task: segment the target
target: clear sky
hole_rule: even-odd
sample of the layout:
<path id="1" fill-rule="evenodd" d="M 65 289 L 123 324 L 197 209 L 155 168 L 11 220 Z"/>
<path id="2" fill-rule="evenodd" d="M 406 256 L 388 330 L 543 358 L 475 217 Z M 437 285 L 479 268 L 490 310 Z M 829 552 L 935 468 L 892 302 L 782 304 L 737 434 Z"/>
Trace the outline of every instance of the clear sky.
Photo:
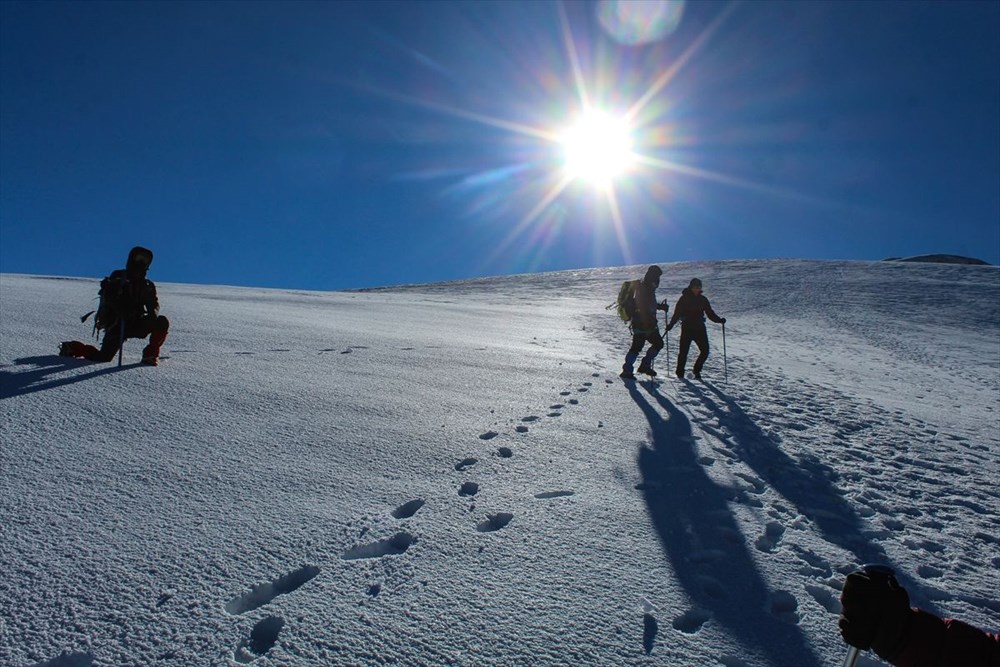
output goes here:
<path id="1" fill-rule="evenodd" d="M 728 3 L 462 2 L 124 2 L 0 2 L 0 271 L 97 277 L 122 264 L 131 245 L 147 245 L 157 254 L 149 277 L 162 281 L 334 289 L 654 261 L 776 257 L 872 259 L 930 253 L 964 254 L 1000 264 L 1000 2 L 763 2 Z M 562 138 L 585 104 L 629 123 L 633 161 L 617 179 L 600 183 L 568 178 Z"/>

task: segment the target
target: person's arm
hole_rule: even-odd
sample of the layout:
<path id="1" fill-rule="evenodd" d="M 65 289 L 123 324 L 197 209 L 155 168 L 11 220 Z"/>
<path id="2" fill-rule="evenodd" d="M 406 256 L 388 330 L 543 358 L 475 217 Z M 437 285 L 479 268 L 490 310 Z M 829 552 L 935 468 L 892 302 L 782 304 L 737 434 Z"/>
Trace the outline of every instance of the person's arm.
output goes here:
<path id="1" fill-rule="evenodd" d="M 709 300 L 703 296 L 705 312 L 709 319 L 717 323 L 724 324 L 727 320 L 717 315 L 711 307 Z"/>
<path id="2" fill-rule="evenodd" d="M 841 596 L 842 609 L 838 623 L 842 637 L 849 644 L 863 650 L 870 650 L 896 667 L 997 667 L 1000 663 L 1000 636 L 987 633 L 963 622 L 938 617 L 925 611 L 910 607 L 908 594 L 891 572 L 866 568 L 848 575 Z"/>
<path id="3" fill-rule="evenodd" d="M 958 620 L 942 619 L 921 609 L 912 609 L 908 629 L 904 636 L 902 645 L 890 661 L 895 667 L 946 667 L 952 665 L 961 665 L 967 667 L 995 667 L 1000 664 L 1000 634 L 990 634 Z"/>
<path id="4" fill-rule="evenodd" d="M 673 315 L 672 317 L 667 325 L 668 330 L 672 328 L 675 324 L 681 317 L 682 307 L 682 303 L 684 299 L 683 294 L 678 300 L 675 306 Z"/>
<path id="5" fill-rule="evenodd" d="M 154 317 L 158 316 L 159 312 L 159 304 L 155 286 L 153 282 L 147 280 L 147 289 L 145 306 L 148 313 Z"/>

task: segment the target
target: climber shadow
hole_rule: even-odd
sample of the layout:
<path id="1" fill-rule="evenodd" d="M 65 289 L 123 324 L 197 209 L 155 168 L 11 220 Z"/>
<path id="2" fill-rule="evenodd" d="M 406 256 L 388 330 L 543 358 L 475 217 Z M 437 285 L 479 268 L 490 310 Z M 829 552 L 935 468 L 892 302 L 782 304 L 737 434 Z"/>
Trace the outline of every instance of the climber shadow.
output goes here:
<path id="1" fill-rule="evenodd" d="M 97 377 L 136 367 L 141 364 L 135 363 L 118 367 L 116 363 L 102 364 L 90 372 L 84 373 L 64 374 L 69 371 L 94 366 L 94 362 L 74 358 L 55 355 L 41 355 L 15 359 L 13 365 L 27 368 L 15 371 L 0 368 L 0 400 L 47 390 L 93 379 Z"/>
<path id="2" fill-rule="evenodd" d="M 648 420 L 650 440 L 641 446 L 637 459 L 642 482 L 638 487 L 642 492 L 649 516 L 674 575 L 693 604 L 693 609 L 673 621 L 675 629 L 687 624 L 685 617 L 699 618 L 721 624 L 740 644 L 774 664 L 816 665 L 821 663 L 792 614 L 778 615 L 773 602 L 776 596 L 787 595 L 769 589 L 750 552 L 738 521 L 730 506 L 732 491 L 717 484 L 699 461 L 691 424 L 687 416 L 652 386 L 644 386 L 645 394 L 633 384 L 629 384 L 630 395 Z"/>

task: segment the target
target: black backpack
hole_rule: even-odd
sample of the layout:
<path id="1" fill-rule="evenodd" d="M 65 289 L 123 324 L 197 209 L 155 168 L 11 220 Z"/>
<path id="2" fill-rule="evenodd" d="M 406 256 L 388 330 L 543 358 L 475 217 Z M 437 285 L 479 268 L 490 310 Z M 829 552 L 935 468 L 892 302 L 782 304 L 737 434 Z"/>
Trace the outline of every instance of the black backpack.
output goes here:
<path id="1" fill-rule="evenodd" d="M 123 271 L 116 271 L 101 280 L 98 297 L 99 301 L 96 311 L 91 311 L 81 317 L 81 322 L 85 322 L 92 314 L 96 313 L 94 320 L 94 335 L 96 336 L 100 330 L 105 330 L 118 324 L 123 316 L 127 307 L 128 291 L 129 282 Z"/>

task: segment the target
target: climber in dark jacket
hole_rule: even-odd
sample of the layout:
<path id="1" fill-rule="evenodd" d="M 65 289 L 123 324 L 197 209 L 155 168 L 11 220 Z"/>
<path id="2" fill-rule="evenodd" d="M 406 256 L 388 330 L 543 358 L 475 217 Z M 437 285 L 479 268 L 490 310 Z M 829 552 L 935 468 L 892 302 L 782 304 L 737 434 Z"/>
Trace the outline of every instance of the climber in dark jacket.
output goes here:
<path id="1" fill-rule="evenodd" d="M 670 330 L 679 319 L 681 323 L 681 333 L 676 370 L 676 376 L 683 379 L 688 352 L 692 341 L 696 343 L 700 352 L 692 371 L 696 379 L 701 380 L 701 371 L 709 354 L 709 344 L 705 321 L 705 315 L 715 323 L 725 324 L 726 319 L 718 316 L 712 309 L 708 299 L 702 294 L 702 281 L 695 277 L 684 290 L 674 309 L 674 313 L 666 329 Z"/>
<path id="2" fill-rule="evenodd" d="M 130 251 L 125 270 L 117 269 L 101 281 L 101 304 L 95 316 L 96 328 L 104 330 L 104 338 L 100 349 L 79 341 L 67 341 L 60 344 L 60 356 L 81 357 L 91 361 L 110 362 L 118 352 L 125 340 L 132 338 L 144 339 L 149 336 L 149 343 L 143 350 L 141 363 L 154 366 L 158 364 L 160 349 L 167 336 L 169 322 L 165 316 L 159 315 L 159 304 L 154 283 L 145 277 L 153 257 L 152 251 L 141 247 L 135 247 Z"/>
<path id="3" fill-rule="evenodd" d="M 908 594 L 888 568 L 867 567 L 848 575 L 841 594 L 842 611 L 839 621 L 841 635 L 847 643 L 862 650 L 872 650 L 880 657 L 897 667 L 1000 667 L 1000 634 L 989 633 L 957 620 L 943 619 L 923 610 L 910 607 Z"/>
<path id="4" fill-rule="evenodd" d="M 638 372 L 653 377 L 657 376 L 652 366 L 655 358 L 664 345 L 663 339 L 659 332 L 657 317 L 657 310 L 666 310 L 666 305 L 656 303 L 655 291 L 659 284 L 662 270 L 659 266 L 650 265 L 641 281 L 636 281 L 632 297 L 633 308 L 631 329 L 633 336 L 632 343 L 627 353 L 620 377 L 627 380 L 634 379 L 633 366 L 647 341 L 650 345 L 640 364 Z"/>

